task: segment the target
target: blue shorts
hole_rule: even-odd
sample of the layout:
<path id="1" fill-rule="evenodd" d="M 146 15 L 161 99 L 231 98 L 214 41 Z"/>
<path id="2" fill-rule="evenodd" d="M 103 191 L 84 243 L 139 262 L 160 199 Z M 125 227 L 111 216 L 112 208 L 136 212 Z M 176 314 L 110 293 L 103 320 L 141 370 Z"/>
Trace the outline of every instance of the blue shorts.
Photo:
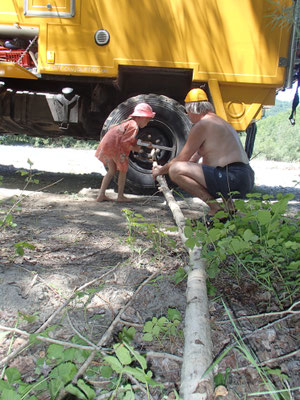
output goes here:
<path id="1" fill-rule="evenodd" d="M 202 166 L 208 192 L 215 198 L 222 197 L 226 199 L 230 197 L 235 198 L 245 198 L 246 194 L 252 191 L 254 184 L 254 172 L 249 164 L 245 164 L 241 162 L 235 162 L 223 167 L 213 167 L 203 164 Z M 230 192 L 240 192 L 232 196 L 230 196 Z"/>

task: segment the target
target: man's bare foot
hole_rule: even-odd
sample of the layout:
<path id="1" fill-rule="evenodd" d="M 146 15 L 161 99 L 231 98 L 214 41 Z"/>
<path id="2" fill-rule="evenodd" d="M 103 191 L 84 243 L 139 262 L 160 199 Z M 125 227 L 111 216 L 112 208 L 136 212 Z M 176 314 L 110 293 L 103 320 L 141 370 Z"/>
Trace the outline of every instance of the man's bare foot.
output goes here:
<path id="1" fill-rule="evenodd" d="M 102 196 L 98 196 L 96 200 L 97 202 L 110 201 L 114 201 L 105 195 L 100 195 Z"/>
<path id="2" fill-rule="evenodd" d="M 124 196 L 118 196 L 117 201 L 118 202 L 131 202 L 131 199 L 128 198 Z"/>

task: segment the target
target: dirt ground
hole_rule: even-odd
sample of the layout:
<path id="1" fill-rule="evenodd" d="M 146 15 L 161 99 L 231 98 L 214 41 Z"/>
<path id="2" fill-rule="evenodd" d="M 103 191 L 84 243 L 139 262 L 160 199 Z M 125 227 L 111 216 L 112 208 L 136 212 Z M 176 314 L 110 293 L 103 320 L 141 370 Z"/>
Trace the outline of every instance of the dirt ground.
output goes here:
<path id="1" fill-rule="evenodd" d="M 21 166 L 12 163 L 0 166 L 3 183 L 0 190 L 0 211 L 2 216 L 12 207 L 11 213 L 16 227 L 0 231 L 1 254 L 0 277 L 0 314 L 1 326 L 16 327 L 30 333 L 35 331 L 44 323 L 78 290 L 84 293 L 57 314 L 51 323 L 58 325 L 52 336 L 57 339 L 67 341 L 78 332 L 93 343 L 97 343 L 106 332 L 120 310 L 131 300 L 130 304 L 108 339 L 109 345 L 116 342 L 118 333 L 124 327 L 135 326 L 138 331 L 133 344 L 139 352 L 159 352 L 159 356 L 148 356 L 147 360 L 156 380 L 164 384 L 165 390 L 153 390 L 153 399 L 172 398 L 173 389 L 179 391 L 181 362 L 180 358 L 183 354 L 183 339 L 179 334 L 162 341 L 144 342 L 142 336 L 142 329 L 146 321 L 154 317 L 167 316 L 170 308 L 178 310 L 184 319 L 185 305 L 185 280 L 177 285 L 174 278 L 178 268 L 186 265 L 187 256 L 175 232 L 169 234 L 177 243 L 176 248 L 155 248 L 141 232 L 134 241 L 129 241 L 133 237 L 124 214 L 124 208 L 136 214 L 142 214 L 148 224 L 152 224 L 161 229 L 174 226 L 172 215 L 162 195 L 146 196 L 129 195 L 131 202 L 124 204 L 113 202 L 97 203 L 95 200 L 102 174 L 94 171 L 85 174 L 34 170 L 39 183 L 30 185 L 23 193 L 24 179 L 17 171 Z M 296 314 L 288 313 L 280 323 L 272 324 L 280 315 L 241 320 L 239 326 L 243 334 L 255 333 L 247 340 L 261 361 L 276 359 L 267 366 L 278 367 L 290 377 L 289 384 L 291 388 L 299 385 L 299 353 L 294 353 L 299 347 L 299 319 Z M 237 284 L 230 281 L 230 277 L 224 277 L 218 282 L 220 293 L 237 317 L 262 313 L 268 311 L 276 312 L 268 295 L 247 281 Z M 257 163 L 257 189 L 265 193 L 292 192 L 296 195 L 288 210 L 292 216 L 300 209 L 300 189 L 295 186 L 294 180 L 299 180 L 300 165 L 284 165 L 274 171 L 282 185 L 277 187 L 272 181 L 274 165 Z M 260 391 L 258 375 L 236 352 L 230 352 L 214 372 L 230 370 L 228 399 L 244 398 L 247 394 Z M 219 297 L 210 300 L 211 326 L 215 357 L 232 339 L 233 331 Z M 45 345 L 32 346 L 8 362 L 8 366 L 17 366 L 28 383 L 35 379 L 34 370 L 36 361 L 45 350 Z M 196 199 L 176 197 L 186 218 L 195 218 L 203 213 L 203 204 Z M 19 336 L 11 343 L 10 336 L 1 337 L 0 361 L 24 343 L 26 338 Z M 17 255 L 15 243 L 25 242 L 34 245 L 34 249 L 24 248 L 24 255 Z M 99 397 L 105 385 L 99 377 L 96 387 Z M 143 286 L 144 281 L 156 272 L 155 278 Z M 35 321 L 27 321 L 23 316 L 36 316 Z M 263 170 L 267 176 L 265 181 L 258 172 Z M 112 187 L 109 194 L 113 198 L 117 197 Z M 146 399 L 145 395 L 136 395 L 137 399 Z M 294 391 L 291 398 L 297 399 Z M 86 288 L 78 289 L 87 284 Z"/>

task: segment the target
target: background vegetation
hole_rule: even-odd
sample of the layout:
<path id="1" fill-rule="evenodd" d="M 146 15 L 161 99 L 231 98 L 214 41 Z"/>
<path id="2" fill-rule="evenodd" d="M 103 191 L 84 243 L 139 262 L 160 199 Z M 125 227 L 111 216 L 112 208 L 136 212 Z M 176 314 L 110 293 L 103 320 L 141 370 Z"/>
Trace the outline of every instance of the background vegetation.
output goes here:
<path id="1" fill-rule="evenodd" d="M 276 105 L 268 110 L 266 112 L 264 118 L 257 122 L 257 133 L 254 148 L 253 157 L 267 160 L 286 161 L 286 162 L 299 161 L 300 157 L 300 116 L 296 114 L 296 123 L 293 127 L 288 119 L 291 113 L 292 106 L 291 102 L 276 101 Z"/>
<path id="2" fill-rule="evenodd" d="M 291 162 L 300 160 L 300 116 L 296 116 L 296 125 L 292 126 L 289 120 L 289 116 L 292 108 L 292 103 L 277 100 L 276 105 L 265 111 L 265 115 L 257 124 L 258 128 L 254 148 L 253 157 L 260 159 Z M 9 145 L 29 145 L 37 147 L 62 147 L 71 148 L 94 149 L 98 146 L 98 141 L 92 141 L 77 140 L 68 137 L 54 138 L 46 138 L 32 137 L 25 135 L 4 135 L 0 137 L 0 144 Z M 245 141 L 246 134 L 242 132 L 241 137 L 242 141 Z"/>

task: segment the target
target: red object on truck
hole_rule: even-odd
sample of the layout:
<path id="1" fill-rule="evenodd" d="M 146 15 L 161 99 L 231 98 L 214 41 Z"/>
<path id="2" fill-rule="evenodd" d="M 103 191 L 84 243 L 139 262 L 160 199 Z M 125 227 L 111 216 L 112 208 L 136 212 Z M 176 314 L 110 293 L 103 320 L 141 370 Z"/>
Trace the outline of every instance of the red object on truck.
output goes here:
<path id="1" fill-rule="evenodd" d="M 30 53 L 25 52 L 25 49 L 14 50 L 10 50 L 4 47 L 0 47 L 0 62 L 10 62 L 17 63 L 21 56 L 22 56 L 22 58 L 19 63 L 22 66 L 26 68 L 27 67 L 34 67 L 34 64 L 29 54 Z"/>

